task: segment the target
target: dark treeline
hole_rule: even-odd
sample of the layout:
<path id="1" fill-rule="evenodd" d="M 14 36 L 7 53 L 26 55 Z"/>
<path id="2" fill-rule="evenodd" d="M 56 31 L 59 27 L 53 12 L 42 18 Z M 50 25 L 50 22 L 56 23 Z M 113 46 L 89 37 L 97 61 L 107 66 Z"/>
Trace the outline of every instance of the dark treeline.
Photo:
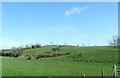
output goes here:
<path id="1" fill-rule="evenodd" d="M 41 44 L 40 44 L 36 43 L 38 44 L 26 45 L 24 46 L 26 47 L 21 46 L 16 48 L 14 47 L 13 47 L 10 49 L 2 49 L 1 53 L 0 51 L 0 56 L 14 57 L 18 57 L 21 56 L 21 55 L 23 51 L 23 50 L 28 49 L 30 49 L 41 48 Z"/>
<path id="2" fill-rule="evenodd" d="M 17 57 L 21 56 L 21 55 L 23 51 L 23 49 L 21 48 L 13 48 L 10 50 L 2 50 L 2 53 L 0 53 L 0 56 L 6 56 L 13 57 Z"/>

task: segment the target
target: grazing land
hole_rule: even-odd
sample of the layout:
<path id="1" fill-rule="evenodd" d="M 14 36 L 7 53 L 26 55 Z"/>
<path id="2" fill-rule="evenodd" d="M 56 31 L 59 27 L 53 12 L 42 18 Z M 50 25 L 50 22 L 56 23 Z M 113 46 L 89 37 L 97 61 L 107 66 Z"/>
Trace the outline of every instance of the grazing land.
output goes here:
<path id="1" fill-rule="evenodd" d="M 104 75 L 107 76 L 111 76 L 112 72 L 112 67 L 113 65 L 117 65 L 118 61 L 118 50 L 119 49 L 106 46 L 88 46 L 84 47 L 80 46 L 63 46 L 59 52 L 63 54 L 63 55 L 52 57 L 47 57 L 36 59 L 31 58 L 31 59 L 28 60 L 28 55 L 35 55 L 52 53 L 53 52 L 52 49 L 58 47 L 57 45 L 50 45 L 46 46 L 42 46 L 41 48 L 28 49 L 24 49 L 20 57 L 17 58 L 13 57 L 2 57 L 2 75 L 5 76 L 80 76 L 84 74 L 88 76 L 101 76 L 101 71 L 104 70 Z"/>

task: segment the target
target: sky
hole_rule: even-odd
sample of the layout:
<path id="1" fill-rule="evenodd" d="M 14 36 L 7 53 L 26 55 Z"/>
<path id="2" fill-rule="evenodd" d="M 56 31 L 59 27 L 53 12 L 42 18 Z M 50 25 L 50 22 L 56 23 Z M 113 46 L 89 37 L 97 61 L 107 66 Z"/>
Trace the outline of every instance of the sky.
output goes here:
<path id="1" fill-rule="evenodd" d="M 101 46 L 108 45 L 108 40 L 113 36 L 118 34 L 118 7 L 117 2 L 3 2 L 2 5 L 2 48 L 6 48 L 17 47 L 22 45 L 39 43 L 43 45 L 52 43 L 55 44 L 63 44 L 65 43 L 69 45 L 81 45 L 83 44 L 87 46 L 88 45 L 92 46 L 96 45 L 97 46 Z"/>
<path id="2" fill-rule="evenodd" d="M 119 2 L 119 0 L 2 0 L 2 2 Z"/>

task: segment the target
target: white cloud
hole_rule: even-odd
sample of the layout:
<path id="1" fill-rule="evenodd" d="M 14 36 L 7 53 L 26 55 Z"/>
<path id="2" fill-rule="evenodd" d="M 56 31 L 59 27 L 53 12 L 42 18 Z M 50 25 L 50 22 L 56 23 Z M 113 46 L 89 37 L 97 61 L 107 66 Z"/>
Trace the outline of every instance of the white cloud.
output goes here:
<path id="1" fill-rule="evenodd" d="M 71 9 L 66 11 L 65 14 L 67 17 L 74 14 L 78 14 L 82 11 L 86 9 L 86 7 L 74 7 Z"/>

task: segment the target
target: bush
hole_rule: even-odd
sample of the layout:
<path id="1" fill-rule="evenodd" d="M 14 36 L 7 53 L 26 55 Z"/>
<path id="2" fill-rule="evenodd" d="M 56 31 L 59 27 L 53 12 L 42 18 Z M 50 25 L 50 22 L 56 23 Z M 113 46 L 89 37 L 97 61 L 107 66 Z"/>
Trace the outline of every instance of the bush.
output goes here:
<path id="1" fill-rule="evenodd" d="M 66 53 L 63 55 L 68 55 L 72 53 Z"/>
<path id="2" fill-rule="evenodd" d="M 96 62 L 100 62 L 100 59 L 96 61 Z"/>
<path id="3" fill-rule="evenodd" d="M 31 60 L 31 59 L 30 55 L 27 60 Z"/>
<path id="4" fill-rule="evenodd" d="M 52 48 L 52 51 L 57 52 L 57 51 L 61 51 L 61 49 L 59 48 Z"/>

